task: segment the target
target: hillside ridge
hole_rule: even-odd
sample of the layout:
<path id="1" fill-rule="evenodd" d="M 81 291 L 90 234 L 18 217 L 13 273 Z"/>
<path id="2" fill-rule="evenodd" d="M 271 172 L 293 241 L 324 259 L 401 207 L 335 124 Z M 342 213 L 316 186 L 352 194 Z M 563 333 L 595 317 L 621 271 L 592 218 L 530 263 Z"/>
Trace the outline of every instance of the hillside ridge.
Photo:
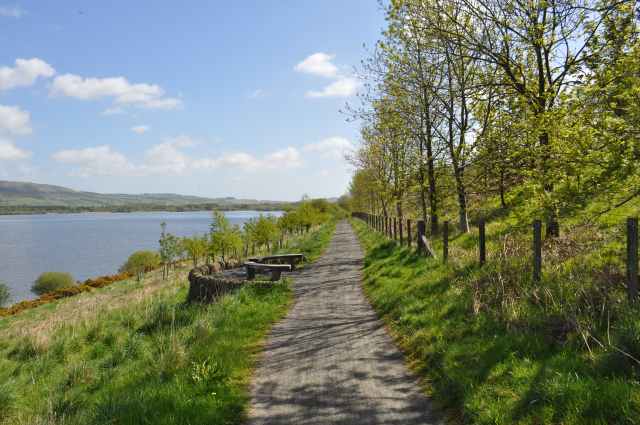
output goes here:
<path id="1" fill-rule="evenodd" d="M 27 206 L 40 207 L 55 206 L 78 207 L 95 207 L 124 206 L 132 204 L 157 204 L 177 206 L 181 205 L 214 203 L 223 206 L 232 206 L 242 204 L 275 204 L 279 201 L 245 199 L 238 199 L 234 197 L 227 197 L 211 198 L 189 195 L 182 195 L 170 193 L 155 193 L 125 194 L 119 193 L 107 194 L 85 191 L 81 191 L 61 186 L 28 182 L 21 182 L 0 180 L 0 206 Z"/>

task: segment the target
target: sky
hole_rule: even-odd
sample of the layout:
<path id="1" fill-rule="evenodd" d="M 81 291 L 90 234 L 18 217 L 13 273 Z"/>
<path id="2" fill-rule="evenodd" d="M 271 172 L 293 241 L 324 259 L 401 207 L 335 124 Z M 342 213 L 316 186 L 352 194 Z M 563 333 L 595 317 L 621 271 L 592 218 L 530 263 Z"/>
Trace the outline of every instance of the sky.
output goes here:
<path id="1" fill-rule="evenodd" d="M 174 193 L 212 197 L 228 196 L 277 200 L 298 200 L 305 194 L 312 197 L 336 197 L 346 192 L 352 169 L 343 156 L 358 146 L 358 124 L 339 111 L 347 104 L 358 105 L 357 92 L 363 88 L 353 72 L 378 38 L 385 20 L 376 0 L 188 1 L 81 1 L 4 3 L 0 0 L 0 151 L 0 180 L 30 181 L 106 193 Z"/>

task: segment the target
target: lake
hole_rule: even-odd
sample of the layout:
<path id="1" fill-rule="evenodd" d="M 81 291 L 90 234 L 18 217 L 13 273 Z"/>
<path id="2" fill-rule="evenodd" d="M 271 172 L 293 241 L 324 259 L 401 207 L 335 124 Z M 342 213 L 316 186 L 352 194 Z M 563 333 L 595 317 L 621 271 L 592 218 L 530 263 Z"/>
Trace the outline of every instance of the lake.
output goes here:
<path id="1" fill-rule="evenodd" d="M 201 235 L 208 232 L 212 214 L 207 211 L 195 212 L 90 213 L 0 216 L 0 280 L 8 284 L 14 302 L 35 297 L 30 290 L 31 285 L 40 273 L 47 271 L 58 271 L 69 272 L 77 281 L 101 275 L 114 274 L 132 252 L 143 249 L 157 250 L 161 230 L 160 223 L 167 222 L 167 232 L 180 236 Z M 281 212 L 231 211 L 225 213 L 231 223 L 240 225 L 251 218 L 257 217 L 261 214 L 281 215 Z"/>

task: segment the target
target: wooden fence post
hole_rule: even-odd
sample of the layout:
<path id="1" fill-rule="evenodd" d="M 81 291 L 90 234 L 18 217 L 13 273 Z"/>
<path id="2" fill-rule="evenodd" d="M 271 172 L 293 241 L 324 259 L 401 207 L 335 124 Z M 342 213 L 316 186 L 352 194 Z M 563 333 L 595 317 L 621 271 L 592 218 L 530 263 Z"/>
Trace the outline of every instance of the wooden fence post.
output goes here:
<path id="1" fill-rule="evenodd" d="M 485 264 L 486 260 L 486 248 L 485 225 L 485 221 L 482 217 L 479 222 L 479 260 L 481 266 Z"/>
<path id="2" fill-rule="evenodd" d="M 443 263 L 447 263 L 448 257 L 448 246 L 449 222 L 447 219 L 443 224 Z"/>
<path id="3" fill-rule="evenodd" d="M 425 222 L 422 220 L 418 220 L 417 223 L 417 247 L 419 252 L 421 253 L 423 252 L 425 248 L 423 242 L 423 237 L 425 234 Z"/>
<path id="4" fill-rule="evenodd" d="M 395 216 L 393 219 L 393 239 L 396 240 L 398 239 L 398 220 Z"/>
<path id="5" fill-rule="evenodd" d="M 542 224 L 541 220 L 534 220 L 533 225 L 533 280 L 537 282 L 541 280 L 542 254 Z"/>
<path id="6" fill-rule="evenodd" d="M 407 245 L 410 249 L 411 245 L 411 220 L 409 219 L 407 219 Z"/>
<path id="7" fill-rule="evenodd" d="M 627 284 L 628 296 L 631 301 L 635 301 L 638 295 L 638 218 L 627 218 Z"/>
<path id="8" fill-rule="evenodd" d="M 400 245 L 402 246 L 404 242 L 403 233 L 403 222 L 402 218 L 399 218 L 398 220 L 399 232 L 399 237 Z"/>
<path id="9" fill-rule="evenodd" d="M 430 228 L 431 230 L 431 235 L 432 237 L 438 234 L 438 216 L 436 215 L 432 215 L 431 218 Z"/>
<path id="10" fill-rule="evenodd" d="M 388 238 L 390 235 L 390 221 L 389 217 L 385 217 L 385 234 Z"/>

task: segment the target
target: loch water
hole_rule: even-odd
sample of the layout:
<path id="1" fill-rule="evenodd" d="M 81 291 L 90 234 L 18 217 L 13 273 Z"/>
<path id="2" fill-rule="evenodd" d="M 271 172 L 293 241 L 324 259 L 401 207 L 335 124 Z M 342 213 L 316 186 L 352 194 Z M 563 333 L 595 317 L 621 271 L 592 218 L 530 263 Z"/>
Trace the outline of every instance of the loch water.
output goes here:
<path id="1" fill-rule="evenodd" d="M 0 216 L 0 280 L 9 286 L 13 302 L 34 298 L 29 288 L 39 274 L 46 271 L 70 272 L 74 278 L 81 281 L 91 277 L 114 274 L 132 252 L 143 249 L 158 250 L 162 221 L 167 224 L 166 231 L 177 236 L 193 236 L 208 233 L 211 220 L 211 211 L 192 212 L 91 213 Z M 232 224 L 240 224 L 261 214 L 281 216 L 281 212 L 231 211 L 224 213 Z"/>

